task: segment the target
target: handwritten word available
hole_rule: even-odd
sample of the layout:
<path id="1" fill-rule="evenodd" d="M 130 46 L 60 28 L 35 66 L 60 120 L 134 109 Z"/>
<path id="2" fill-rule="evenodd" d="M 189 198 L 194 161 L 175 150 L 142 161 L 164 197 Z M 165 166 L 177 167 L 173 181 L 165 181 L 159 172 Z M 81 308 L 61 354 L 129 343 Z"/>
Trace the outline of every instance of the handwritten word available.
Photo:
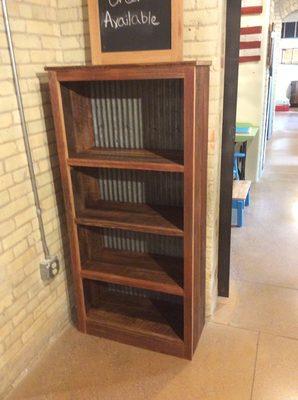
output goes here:
<path id="1" fill-rule="evenodd" d="M 129 11 L 123 16 L 113 18 L 108 10 L 105 16 L 104 23 L 104 27 L 107 28 L 111 27 L 116 30 L 120 28 L 138 25 L 149 25 L 156 26 L 160 25 L 160 23 L 155 15 L 153 15 L 151 11 L 147 12 L 141 11 L 137 13 L 132 13 Z"/>

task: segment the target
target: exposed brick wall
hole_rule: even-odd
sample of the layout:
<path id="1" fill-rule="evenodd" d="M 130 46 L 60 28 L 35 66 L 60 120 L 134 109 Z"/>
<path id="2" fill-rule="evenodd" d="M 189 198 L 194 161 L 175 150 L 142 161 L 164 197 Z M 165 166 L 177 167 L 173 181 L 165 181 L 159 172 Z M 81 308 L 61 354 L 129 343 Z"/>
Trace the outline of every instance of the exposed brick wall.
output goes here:
<path id="1" fill-rule="evenodd" d="M 0 397 L 10 389 L 12 384 L 21 378 L 30 364 L 69 321 L 69 292 L 64 264 L 66 245 L 63 214 L 62 199 L 52 120 L 45 74 L 42 72 L 45 64 L 83 64 L 90 61 L 90 46 L 88 29 L 86 0 L 15 0 L 8 3 L 21 86 L 29 132 L 47 236 L 52 255 L 57 253 L 63 267 L 59 275 L 50 285 L 43 284 L 39 275 L 39 263 L 43 258 L 42 250 L 33 199 L 13 85 L 10 62 L 1 13 L 0 18 L 0 69 L 0 149 L 2 156 L 0 163 L 0 248 L 1 258 L 0 281 L 0 367 L 7 372 L 0 377 Z M 223 61 L 225 10 L 226 0 L 185 0 L 185 32 L 184 59 L 212 60 L 211 75 L 209 131 L 208 192 L 207 262 L 207 314 L 211 313 L 217 297 L 217 261 L 219 182 L 223 86 Z"/>
<path id="2" fill-rule="evenodd" d="M 63 62 L 66 64 L 83 64 L 92 62 L 91 61 L 90 42 L 89 35 L 87 1 L 88 0 L 58 0 L 58 15 L 61 31 L 61 44 L 63 51 Z"/>
<path id="3" fill-rule="evenodd" d="M 43 259 L 43 255 L 23 141 L 18 110 L 12 78 L 12 73 L 3 22 L 1 6 L 0 17 L 0 149 L 1 154 L 0 167 L 0 185 L 1 189 L 0 202 L 0 370 L 4 372 L 0 374 L 0 397 L 10 389 L 10 385 L 21 376 L 30 364 L 47 345 L 50 339 L 60 332 L 69 320 L 69 306 L 64 259 L 61 227 L 66 225 L 60 223 L 61 213 L 61 193 L 52 119 L 47 90 L 44 86 L 43 68 L 46 64 L 62 63 L 62 55 L 56 1 L 50 0 L 7 1 L 25 111 L 33 154 L 35 168 L 46 232 L 51 253 L 58 255 L 61 263 L 61 272 L 51 284 L 45 285 L 40 279 L 39 264 Z"/>

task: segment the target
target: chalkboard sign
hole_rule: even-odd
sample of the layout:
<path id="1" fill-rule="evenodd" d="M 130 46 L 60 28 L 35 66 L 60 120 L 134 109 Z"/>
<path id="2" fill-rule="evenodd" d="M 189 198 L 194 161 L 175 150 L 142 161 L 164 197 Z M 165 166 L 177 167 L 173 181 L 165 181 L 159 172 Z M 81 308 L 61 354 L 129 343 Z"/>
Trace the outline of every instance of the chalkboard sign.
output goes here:
<path id="1" fill-rule="evenodd" d="M 133 51 L 171 49 L 171 0 L 144 0 L 134 1 L 128 0 L 124 1 L 116 0 L 99 0 L 101 43 L 102 52 Z"/>
<path id="2" fill-rule="evenodd" d="M 181 0 L 88 0 L 89 22 L 90 30 L 92 61 L 95 64 L 109 64 L 143 62 L 170 61 L 178 61 L 182 59 L 182 27 L 183 11 L 182 7 L 183 3 Z"/>

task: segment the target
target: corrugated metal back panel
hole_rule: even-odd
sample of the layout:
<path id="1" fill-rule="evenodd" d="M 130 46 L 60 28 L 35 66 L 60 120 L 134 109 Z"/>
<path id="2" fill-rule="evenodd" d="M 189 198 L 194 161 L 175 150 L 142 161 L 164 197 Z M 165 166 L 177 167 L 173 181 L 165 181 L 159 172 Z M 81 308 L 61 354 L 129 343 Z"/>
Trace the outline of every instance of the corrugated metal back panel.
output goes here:
<path id="1" fill-rule="evenodd" d="M 106 286 L 107 290 L 112 293 L 116 293 L 120 294 L 125 295 L 125 294 L 130 296 L 147 298 L 159 300 L 166 301 L 173 304 L 181 304 L 182 300 L 182 298 L 177 296 L 164 293 L 155 292 L 147 290 L 132 287 L 128 286 L 121 286 L 116 284 L 112 284 L 108 283 Z"/>
<path id="2" fill-rule="evenodd" d="M 156 172 L 144 171 L 123 170 L 111 169 L 101 169 L 99 172 L 99 182 L 101 199 L 108 201 L 141 203 L 145 203 L 155 205 L 183 206 L 183 175 L 179 173 Z"/>
<path id="3" fill-rule="evenodd" d="M 123 250 L 135 252 L 147 253 L 172 256 L 175 257 L 183 257 L 183 239 L 175 237 L 166 237 L 166 236 L 132 232 L 130 231 L 106 229 L 101 229 L 104 246 L 110 248 L 117 250 Z"/>
<path id="4" fill-rule="evenodd" d="M 91 89 L 93 120 L 96 146 L 103 147 L 139 149 L 183 150 L 183 81 L 178 79 L 169 80 L 123 81 L 111 81 L 91 82 Z"/>
<path id="5" fill-rule="evenodd" d="M 169 150 L 183 150 L 183 80 L 114 81 L 91 82 L 91 96 L 95 142 L 97 147 L 136 149 Z M 99 173 L 100 194 L 102 199 L 109 201 L 129 202 L 179 206 L 183 206 L 183 175 L 176 173 L 154 172 L 102 169 Z M 181 238 L 169 237 L 118 230 L 103 229 L 102 234 L 105 246 L 120 250 L 146 252 L 183 257 L 183 242 Z M 108 290 L 140 296 L 148 296 L 147 291 L 134 288 L 108 284 Z M 161 298 L 168 297 L 172 302 L 175 296 L 167 296 L 163 294 L 155 293 L 154 298 Z"/>

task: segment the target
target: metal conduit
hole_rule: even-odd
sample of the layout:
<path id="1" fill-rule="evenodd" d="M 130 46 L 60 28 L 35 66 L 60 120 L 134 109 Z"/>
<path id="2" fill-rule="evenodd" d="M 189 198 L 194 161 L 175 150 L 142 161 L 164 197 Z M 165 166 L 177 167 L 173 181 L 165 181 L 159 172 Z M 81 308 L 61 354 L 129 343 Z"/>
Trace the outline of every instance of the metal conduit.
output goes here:
<path id="1" fill-rule="evenodd" d="M 42 218 L 42 210 L 40 205 L 40 201 L 38 193 L 36 179 L 34 171 L 32 155 L 30 146 L 28 132 L 24 112 L 22 97 L 20 89 L 19 80 L 16 64 L 14 50 L 12 39 L 10 26 L 7 8 L 6 0 L 2 0 L 3 18 L 6 32 L 11 63 L 16 94 L 19 114 L 20 114 L 21 125 L 22 129 L 25 148 L 27 158 L 30 177 L 35 204 L 39 227 L 43 249 L 44 255 L 46 259 L 49 259 L 50 257 L 49 249 L 47 244 L 44 226 Z"/>

